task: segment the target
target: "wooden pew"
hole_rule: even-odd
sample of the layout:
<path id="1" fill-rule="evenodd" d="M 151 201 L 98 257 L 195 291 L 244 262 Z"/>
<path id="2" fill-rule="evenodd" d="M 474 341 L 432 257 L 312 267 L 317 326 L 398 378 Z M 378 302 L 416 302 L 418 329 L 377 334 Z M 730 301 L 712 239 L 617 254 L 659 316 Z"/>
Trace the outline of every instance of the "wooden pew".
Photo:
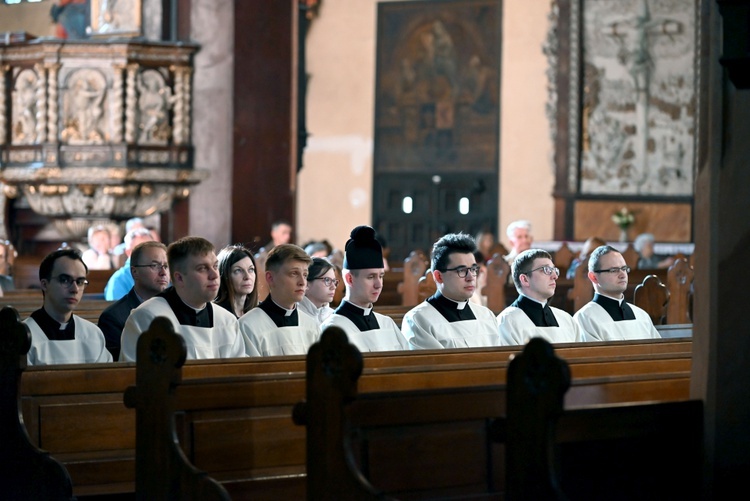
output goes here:
<path id="1" fill-rule="evenodd" d="M 510 265 L 503 259 L 501 255 L 496 253 L 492 257 L 487 264 L 487 280 L 482 294 L 487 296 L 487 307 L 497 315 L 507 306 L 506 297 L 506 288 L 508 283 L 513 284 Z"/>
<path id="2" fill-rule="evenodd" d="M 166 500 L 170 499 L 191 500 L 230 500 L 229 494 L 220 484 L 191 465 L 179 445 L 174 416 L 175 402 L 175 387 L 181 383 L 181 368 L 186 359 L 187 353 L 184 339 L 175 333 L 171 322 L 165 318 L 157 318 L 137 341 L 136 386 L 127 387 L 124 397 L 125 406 L 136 409 L 136 471 L 135 490 L 138 500 Z"/>
<path id="3" fill-rule="evenodd" d="M 663 446 L 678 447 L 684 439 L 685 447 L 667 450 L 666 458 L 683 460 L 691 477 L 679 485 L 659 480 L 649 483 L 637 479 L 628 486 L 617 484 L 613 486 L 640 498 L 663 499 L 664 487 L 674 489 L 680 499 L 694 498 L 700 485 L 701 402 L 682 402 L 634 407 L 566 410 L 554 444 L 553 422 L 563 411 L 563 394 L 570 384 L 567 365 L 555 358 L 558 369 L 542 368 L 531 353 L 531 370 L 518 369 L 532 345 L 549 344 L 536 339 L 512 362 L 509 377 L 521 381 L 509 392 L 503 384 L 465 389 L 448 388 L 359 394 L 360 374 L 364 373 L 362 357 L 340 329 L 329 329 L 308 354 L 306 401 L 295 405 L 294 422 L 307 426 L 308 499 L 387 499 L 391 496 L 409 498 L 502 499 L 507 480 L 507 499 L 550 499 L 550 489 L 538 490 L 555 479 L 548 468 L 553 463 L 552 447 L 564 447 L 565 458 L 574 458 L 579 464 L 596 464 L 617 453 L 617 448 L 607 456 L 599 441 L 613 438 L 617 446 L 639 438 L 638 447 L 665 458 Z M 585 474 L 573 467 L 562 471 L 560 485 L 586 484 Z M 635 461 L 628 470 L 639 477 L 658 480 L 661 470 L 641 471 Z M 579 396 L 586 394 L 588 384 L 573 380 Z M 571 499 L 613 499 L 598 491 L 599 497 L 576 497 Z M 597 458 L 583 456 L 580 450 L 600 452 Z M 601 429 L 591 417 L 596 416 L 609 425 Z M 670 419 L 679 419 L 679 412 L 684 414 L 683 422 L 675 424 Z M 507 442 L 505 452 L 494 441 Z M 507 475 L 502 475 L 503 463 L 507 464 Z M 547 378 L 557 370 L 557 379 Z M 595 485 L 607 485 L 596 478 Z M 541 376 L 545 382 L 534 383 Z"/>
<path id="4" fill-rule="evenodd" d="M 31 345 L 31 336 L 29 330 L 21 321 L 14 309 L 5 307 L 0 312 L 0 444 L 0 488 L 4 499 L 32 500 L 33 499 L 73 500 L 71 479 L 65 467 L 47 452 L 40 449 L 31 443 L 19 411 L 19 392 L 21 375 L 26 366 L 26 356 Z"/>
<path id="5" fill-rule="evenodd" d="M 403 266 L 403 279 L 398 287 L 398 291 L 401 295 L 402 299 L 402 305 L 407 306 L 414 306 L 419 304 L 419 296 L 418 283 L 420 278 L 424 276 L 429 267 L 429 259 L 423 251 L 414 249 L 404 261 Z"/>
<path id="6" fill-rule="evenodd" d="M 649 275 L 644 279 L 643 283 L 636 287 L 634 293 L 634 304 L 648 313 L 654 325 L 661 325 L 665 322 L 667 304 L 670 299 L 670 293 L 665 286 L 656 275 Z"/>
<path id="7" fill-rule="evenodd" d="M 260 496 L 269 491 L 280 493 L 276 499 L 298 499 L 304 482 L 304 430 L 293 427 L 289 418 L 292 406 L 304 396 L 304 357 L 272 357 L 263 359 L 190 361 L 182 368 L 185 384 L 178 390 L 176 407 L 180 412 L 180 444 L 191 462 L 223 483 L 231 494 Z M 109 364 L 29 368 L 23 386 L 23 408 L 33 443 L 42 444 L 65 463 L 73 478 L 76 495 L 112 492 L 132 492 L 134 475 L 135 413 L 122 405 L 123 391 L 136 382 L 133 364 Z M 594 386 L 569 395 L 576 401 L 617 402 L 685 395 L 689 392 L 690 340 L 560 346 L 560 351 L 569 354 L 575 373 L 589 378 Z M 503 380 L 508 360 L 520 347 L 366 354 L 367 368 L 360 384 L 365 391 L 414 390 L 455 386 L 462 391 Z"/>
<path id="8" fill-rule="evenodd" d="M 690 307 L 690 299 L 692 294 L 693 270 L 686 259 L 678 258 L 668 270 L 667 275 L 667 288 L 670 293 L 670 299 L 667 306 L 666 319 L 666 324 L 673 324 L 692 323 Z"/>

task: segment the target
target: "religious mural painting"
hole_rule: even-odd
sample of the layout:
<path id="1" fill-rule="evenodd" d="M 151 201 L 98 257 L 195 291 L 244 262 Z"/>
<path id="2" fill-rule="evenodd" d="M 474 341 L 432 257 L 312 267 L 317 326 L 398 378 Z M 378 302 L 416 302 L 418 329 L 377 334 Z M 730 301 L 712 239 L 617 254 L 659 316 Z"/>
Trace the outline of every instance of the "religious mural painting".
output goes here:
<path id="1" fill-rule="evenodd" d="M 496 168 L 498 144 L 497 140 L 498 116 L 500 36 L 498 28 L 499 10 L 497 1 L 478 0 L 471 1 L 389 2 L 380 5 L 378 45 L 378 69 L 376 81 L 376 170 L 387 171 L 401 170 L 450 169 L 458 163 L 470 168 L 492 171 Z"/>
<path id="2" fill-rule="evenodd" d="M 582 81 L 581 110 L 580 193 L 596 195 L 630 195 L 691 196 L 693 192 L 696 130 L 696 0 L 583 0 L 582 5 L 583 57 L 581 71 Z"/>
<path id="3" fill-rule="evenodd" d="M 496 232 L 498 205 L 499 99 L 502 3 L 498 0 L 383 2 L 378 4 L 377 65 L 375 88 L 375 121 L 373 219 L 377 231 L 388 240 L 394 259 L 403 259 L 416 249 L 427 250 L 438 237 L 446 233 L 462 231 L 474 234 L 481 229 Z"/>

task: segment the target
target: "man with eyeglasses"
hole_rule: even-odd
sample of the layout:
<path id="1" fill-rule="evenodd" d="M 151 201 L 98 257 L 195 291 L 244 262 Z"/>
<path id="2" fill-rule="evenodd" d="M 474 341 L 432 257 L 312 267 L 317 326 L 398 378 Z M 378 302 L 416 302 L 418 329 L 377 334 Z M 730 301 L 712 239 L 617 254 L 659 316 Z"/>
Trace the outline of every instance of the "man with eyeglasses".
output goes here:
<path id="1" fill-rule="evenodd" d="M 402 321 L 402 333 L 408 341 L 411 349 L 433 349 L 496 346 L 500 344 L 496 321 L 494 313 L 486 307 L 470 301 L 476 290 L 480 267 L 476 262 L 475 253 L 477 249 L 475 241 L 470 235 L 458 233 L 445 235 L 434 244 L 431 253 L 431 271 L 437 287 L 436 293 L 406 313 Z"/>
<path id="2" fill-rule="evenodd" d="M 130 267 L 134 285 L 127 294 L 104 310 L 98 320 L 98 325 L 104 334 L 107 343 L 107 347 L 115 360 L 119 359 L 121 336 L 125 323 L 132 310 L 136 308 L 142 303 L 165 290 L 169 284 L 169 270 L 165 245 L 155 241 L 148 241 L 139 244 L 134 248 L 130 257 Z"/>
<path id="3" fill-rule="evenodd" d="M 270 293 L 257 307 L 250 310 L 239 319 L 239 325 L 248 346 L 263 356 L 273 356 L 306 354 L 308 349 L 319 337 L 319 327 L 317 321 L 298 307 L 298 303 L 303 299 L 307 286 L 308 269 L 312 260 L 301 247 L 293 244 L 281 244 L 276 246 L 268 253 L 265 264 L 265 277 Z"/>
<path id="4" fill-rule="evenodd" d="M 628 286 L 628 274 L 630 270 L 620 252 L 610 246 L 604 245 L 595 249 L 588 261 L 588 276 L 593 285 L 595 292 L 594 299 L 576 312 L 574 318 L 583 333 L 585 341 L 599 341 L 661 338 L 649 315 L 642 309 L 624 300 L 624 293 Z"/>
<path id="5" fill-rule="evenodd" d="M 69 248 L 55 250 L 45 257 L 40 264 L 39 273 L 40 283 L 43 295 L 43 307 L 33 312 L 24 322 L 31 332 L 32 344 L 27 356 L 28 365 L 112 362 L 112 355 L 107 351 L 104 335 L 95 324 L 73 314 L 81 300 L 86 286 L 88 282 L 86 278 L 88 270 L 79 251 Z"/>
<path id="6" fill-rule="evenodd" d="M 106 301 L 114 301 L 118 300 L 127 294 L 134 285 L 134 280 L 131 271 L 131 255 L 134 249 L 138 244 L 149 241 L 153 241 L 153 237 L 148 229 L 144 227 L 139 227 L 130 231 L 126 234 L 124 239 L 125 247 L 124 252 L 127 258 L 123 266 L 114 272 L 106 284 L 104 291 Z"/>
<path id="7" fill-rule="evenodd" d="M 167 260 L 172 286 L 145 301 L 131 312 L 122 331 L 120 361 L 136 361 L 138 337 L 148 329 L 155 318 L 164 316 L 171 322 L 175 331 L 183 337 L 187 350 L 187 359 L 206 359 L 243 357 L 249 354 L 243 338 L 239 330 L 236 317 L 226 309 L 212 303 L 218 293 L 220 281 L 217 258 L 213 244 L 202 237 L 186 236 L 167 246 Z M 163 267 L 163 262 L 140 263 L 147 265 L 158 264 Z"/>
<path id="8" fill-rule="evenodd" d="M 567 312 L 549 305 L 549 301 L 556 291 L 556 281 L 559 277 L 559 269 L 555 267 L 550 254 L 542 249 L 530 249 L 518 254 L 511 267 L 511 274 L 519 296 L 512 304 L 501 312 L 497 317 L 502 345 L 523 345 L 533 337 L 540 337 L 552 343 L 562 343 L 582 341 L 581 331 Z"/>
<path id="9" fill-rule="evenodd" d="M 332 315 L 321 326 L 322 331 L 331 326 L 339 327 L 346 333 L 350 342 L 363 352 L 408 350 L 408 344 L 392 318 L 373 311 L 373 305 L 378 299 L 382 291 L 385 272 L 382 247 L 376 236 L 375 230 L 369 226 L 362 225 L 354 228 L 346 244 L 342 275 L 345 284 L 346 292 L 344 299 Z"/>

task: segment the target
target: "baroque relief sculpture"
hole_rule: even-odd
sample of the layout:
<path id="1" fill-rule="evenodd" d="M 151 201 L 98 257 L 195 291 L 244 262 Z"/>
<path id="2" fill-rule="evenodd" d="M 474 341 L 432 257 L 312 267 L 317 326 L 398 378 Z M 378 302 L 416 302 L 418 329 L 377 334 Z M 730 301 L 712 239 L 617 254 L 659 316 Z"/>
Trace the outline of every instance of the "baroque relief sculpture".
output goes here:
<path id="1" fill-rule="evenodd" d="M 678 195 L 692 195 L 696 113 L 694 76 L 695 54 L 695 0 L 586 0 L 584 12 L 584 56 L 581 171 L 581 193 L 597 194 Z"/>
<path id="2" fill-rule="evenodd" d="M 67 87 L 64 93 L 64 128 L 62 132 L 62 141 L 72 144 L 102 144 L 107 137 L 102 128 L 102 121 L 106 107 L 104 102 L 107 90 L 106 78 L 99 71 L 92 69 L 80 69 L 70 74 Z"/>
<path id="3" fill-rule="evenodd" d="M 169 111 L 177 98 L 166 83 L 164 78 L 157 70 L 144 70 L 138 78 L 138 88 L 139 94 L 138 103 L 139 125 L 140 132 L 138 144 L 158 144 L 163 145 L 167 143 L 171 135 L 171 129 L 169 125 Z"/>
<path id="4" fill-rule="evenodd" d="M 34 144 L 36 140 L 37 120 L 36 121 L 37 107 L 37 98 L 38 76 L 34 70 L 30 69 L 24 69 L 17 75 L 13 92 L 12 144 Z"/>

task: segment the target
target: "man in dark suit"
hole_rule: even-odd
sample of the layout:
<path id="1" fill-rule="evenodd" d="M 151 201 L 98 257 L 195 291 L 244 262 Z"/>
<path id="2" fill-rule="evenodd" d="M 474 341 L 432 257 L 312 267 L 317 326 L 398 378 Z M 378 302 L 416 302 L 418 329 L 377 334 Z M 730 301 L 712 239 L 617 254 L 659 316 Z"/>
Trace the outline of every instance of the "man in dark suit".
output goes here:
<path id="1" fill-rule="evenodd" d="M 98 320 L 98 325 L 106 339 L 106 348 L 112 353 L 114 361 L 118 360 L 120 350 L 121 336 L 125 323 L 132 310 L 138 307 L 141 303 L 165 290 L 169 284 L 169 271 L 165 245 L 159 242 L 149 241 L 140 244 L 135 247 L 130 257 L 130 268 L 134 281 L 134 286 L 128 293 L 103 311 Z"/>

